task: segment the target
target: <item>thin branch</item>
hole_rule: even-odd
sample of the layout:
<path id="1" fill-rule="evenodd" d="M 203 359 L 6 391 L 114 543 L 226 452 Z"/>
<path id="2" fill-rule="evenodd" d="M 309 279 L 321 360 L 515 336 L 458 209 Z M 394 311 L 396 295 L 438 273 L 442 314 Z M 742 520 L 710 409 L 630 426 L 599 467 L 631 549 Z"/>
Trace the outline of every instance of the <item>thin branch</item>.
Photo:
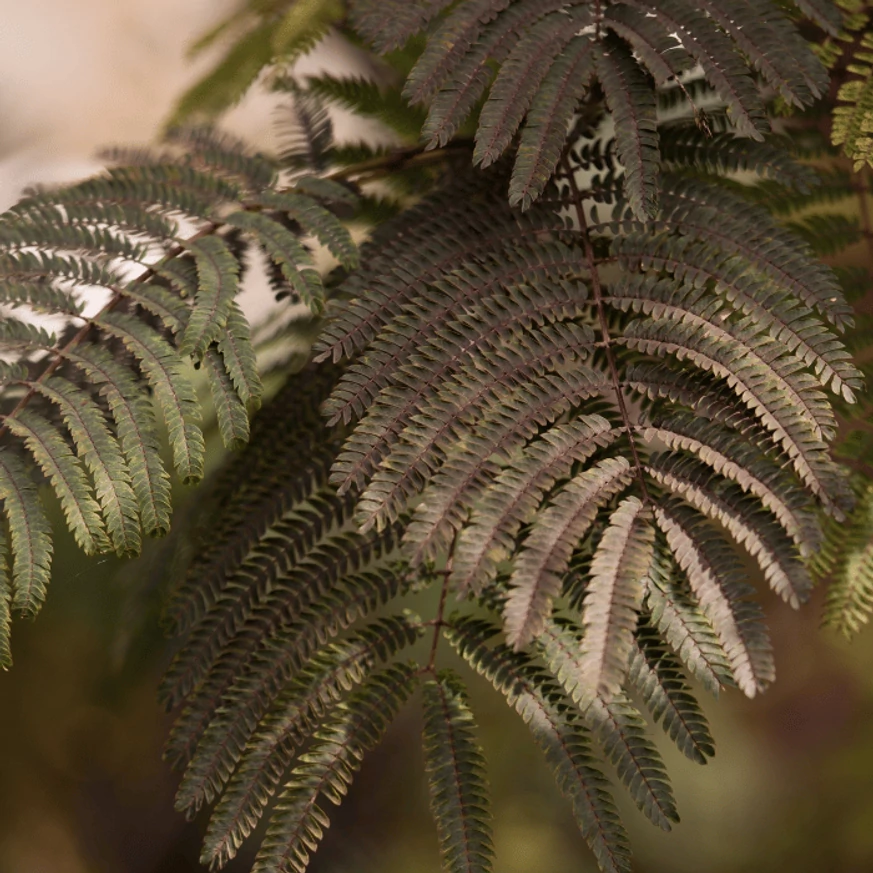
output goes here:
<path id="1" fill-rule="evenodd" d="M 566 150 L 562 160 L 572 195 L 572 200 L 576 215 L 589 269 L 589 276 L 607 361 L 617 402 L 629 443 L 631 453 L 644 500 L 649 504 L 651 501 L 646 484 L 634 434 L 635 427 L 628 412 L 615 359 L 594 251 L 589 234 L 582 199 Z"/>
<path id="2" fill-rule="evenodd" d="M 327 174 L 323 177 L 331 180 L 358 179 L 362 176 L 379 174 L 409 167 L 424 166 L 437 163 L 454 154 L 464 152 L 470 153 L 471 143 L 465 140 L 457 140 L 440 149 L 427 150 L 421 145 L 393 150 L 385 154 L 347 167 L 342 167 Z"/>

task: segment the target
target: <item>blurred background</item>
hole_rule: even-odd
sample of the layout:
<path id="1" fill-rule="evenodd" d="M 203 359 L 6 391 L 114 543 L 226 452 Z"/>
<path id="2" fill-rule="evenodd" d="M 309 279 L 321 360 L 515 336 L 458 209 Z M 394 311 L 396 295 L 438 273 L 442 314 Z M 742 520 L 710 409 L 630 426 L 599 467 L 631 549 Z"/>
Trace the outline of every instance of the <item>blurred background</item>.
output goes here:
<path id="1" fill-rule="evenodd" d="M 140 562 L 88 561 L 59 536 L 52 590 L 37 623 L 17 622 L 13 630 L 15 668 L 0 678 L 0 873 L 177 873 L 200 870 L 197 860 L 202 821 L 187 823 L 171 808 L 176 779 L 160 758 L 171 718 L 157 706 L 155 689 L 172 650 L 157 626 L 157 598 L 168 556 L 159 543 Z M 774 873 L 778 871 L 853 873 L 873 872 L 873 630 L 849 644 L 818 630 L 820 596 L 798 614 L 772 598 L 765 600 L 777 657 L 778 682 L 762 698 L 749 702 L 733 692 L 705 702 L 718 752 L 706 767 L 696 767 L 662 743 L 683 820 L 671 835 L 657 832 L 635 813 L 627 816 L 639 873 Z M 26 4 L 2 0 L 0 15 L 0 207 L 10 205 L 24 185 L 73 179 L 99 167 L 92 156 L 104 145 L 145 143 L 156 136 L 176 97 L 210 64 L 210 55 L 187 62 L 184 48 L 233 6 L 233 0 L 34 0 Z M 366 762 L 311 869 L 317 873 L 438 873 L 439 863 L 421 771 L 418 719 L 409 713 L 399 719 L 384 743 Z M 493 787 L 497 869 L 503 873 L 592 873 L 596 868 L 526 729 L 491 690 L 471 680 Z M 269 144 L 270 112 L 266 98 L 255 95 L 231 113 L 226 126 L 257 144 Z M 308 64 L 347 68 L 355 59 L 330 45 Z M 231 869 L 246 871 L 251 857 L 242 853 Z M 177 505 L 184 514 L 186 494 L 179 492 Z"/>

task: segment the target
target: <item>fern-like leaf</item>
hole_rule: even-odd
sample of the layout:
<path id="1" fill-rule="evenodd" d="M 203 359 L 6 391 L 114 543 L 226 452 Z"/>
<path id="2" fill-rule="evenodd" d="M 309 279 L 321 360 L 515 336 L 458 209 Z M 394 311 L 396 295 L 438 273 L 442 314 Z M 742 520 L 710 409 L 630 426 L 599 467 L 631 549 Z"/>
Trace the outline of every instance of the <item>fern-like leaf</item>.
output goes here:
<path id="1" fill-rule="evenodd" d="M 562 578 L 567 568 L 570 556 L 577 543 L 589 530 L 602 503 L 627 487 L 632 475 L 630 465 L 623 459 L 607 459 L 576 477 L 562 490 L 548 509 L 539 516 L 517 559 L 504 612 L 509 642 L 517 648 L 524 646 L 540 633 L 543 621 L 550 613 L 553 599 L 560 593 Z"/>
<path id="2" fill-rule="evenodd" d="M 103 412 L 93 400 L 67 380 L 60 377 L 52 377 L 36 389 L 57 406 L 74 442 L 79 457 L 93 477 L 108 531 L 116 552 L 131 555 L 139 553 L 140 545 L 140 527 L 136 499 L 131 486 L 127 464 L 121 451 L 110 432 Z"/>
<path id="3" fill-rule="evenodd" d="M 822 623 L 849 638 L 858 632 L 868 621 L 873 608 L 873 499 L 871 486 L 860 487 L 857 505 L 845 525 L 832 521 L 826 524 L 823 548 L 813 557 L 812 568 L 817 579 L 828 579 L 829 585 Z"/>
<path id="4" fill-rule="evenodd" d="M 628 675 L 630 682 L 639 692 L 655 723 L 660 722 L 664 730 L 678 747 L 690 760 L 703 765 L 714 753 L 714 744 L 705 718 L 698 704 L 686 683 L 680 666 L 663 645 L 649 622 L 641 622 L 637 632 L 635 648 L 632 652 Z"/>
<path id="5" fill-rule="evenodd" d="M 775 674 L 769 640 L 761 620 L 760 608 L 752 602 L 744 599 L 750 591 L 742 581 L 744 575 L 736 560 L 720 541 L 714 530 L 705 531 L 699 520 L 685 507 L 667 504 L 654 510 L 657 523 L 664 532 L 680 566 L 686 574 L 690 587 L 706 616 L 711 622 L 719 637 L 738 685 L 751 698 L 773 680 Z"/>
<path id="6" fill-rule="evenodd" d="M 544 77 L 540 86 L 537 101 L 530 111 L 520 137 L 518 151 L 509 187 L 509 203 L 526 209 L 541 195 L 558 164 L 575 110 L 588 88 L 597 58 L 593 53 L 590 40 L 584 37 L 576 37 L 565 48 Z"/>
<path id="7" fill-rule="evenodd" d="M 596 55 L 596 67 L 616 128 L 616 150 L 626 172 L 625 191 L 634 214 L 641 219 L 655 217 L 658 205 L 658 197 L 656 176 L 660 161 L 658 141 L 655 97 L 650 84 L 622 41 L 615 39 L 607 42 L 603 50 Z"/>
<path id="8" fill-rule="evenodd" d="M 617 436 L 611 422 L 600 416 L 583 416 L 565 425 L 557 425 L 544 433 L 540 439 L 526 448 L 524 462 L 501 471 L 486 491 L 479 505 L 474 510 L 470 524 L 462 530 L 455 549 L 451 579 L 460 592 L 479 591 L 485 583 L 495 579 L 498 564 L 510 556 L 515 547 L 515 538 L 522 524 L 531 519 L 543 496 L 557 480 L 566 476 L 574 462 L 581 463 Z"/>
<path id="9" fill-rule="evenodd" d="M 643 596 L 643 581 L 651 563 L 654 535 L 644 504 L 636 498 L 628 497 L 619 504 L 599 542 L 591 564 L 591 576 L 583 608 L 582 617 L 585 630 L 581 648 L 580 671 L 585 678 L 585 688 L 590 695 L 599 696 L 609 701 L 623 684 L 633 643 L 633 632 Z"/>
<path id="10" fill-rule="evenodd" d="M 554 683 L 530 662 L 529 658 L 502 645 L 488 649 L 487 642 L 498 630 L 492 625 L 477 619 L 460 618 L 451 620 L 445 635 L 466 661 L 500 691 L 529 727 L 537 744 L 543 752 L 561 790 L 571 803 L 577 824 L 596 857 L 601 870 L 610 873 L 630 870 L 627 839 L 603 776 L 593 763 L 585 731 L 572 711 L 568 711 Z"/>
<path id="11" fill-rule="evenodd" d="M 49 580 L 52 554 L 49 524 L 36 489 L 20 459 L 7 450 L 0 453 L 0 494 L 8 527 L 13 557 L 11 585 L 12 589 L 11 606 L 27 616 L 34 616 L 41 607 Z"/>
<path id="12" fill-rule="evenodd" d="M 240 844 L 251 832 L 263 813 L 294 753 L 343 696 L 368 678 L 379 661 L 383 661 L 418 638 L 420 631 L 409 618 L 399 617 L 375 622 L 342 642 L 328 645 L 309 661 L 294 680 L 284 687 L 254 730 L 245 730 L 247 742 L 239 744 L 244 750 L 235 771 L 233 762 L 227 768 L 233 772 L 211 817 L 204 843 L 202 861 L 221 867 L 234 856 Z M 185 794 L 189 783 L 186 774 L 177 801 L 180 806 L 186 806 Z M 196 774 L 201 763 L 196 757 L 189 766 L 188 773 Z M 207 746 L 212 736 L 208 732 L 202 745 Z"/>
<path id="13" fill-rule="evenodd" d="M 318 845 L 330 820 L 317 801 L 322 795 L 336 805 L 341 802 L 365 753 L 378 743 L 400 706 L 416 685 L 414 667 L 396 665 L 374 676 L 360 691 L 338 706 L 336 715 L 315 734 L 315 744 L 300 759 L 279 799 L 261 849 L 255 861 L 252 873 L 284 873 L 288 871 L 303 873 L 308 865 L 310 854 Z"/>
<path id="14" fill-rule="evenodd" d="M 428 772 L 432 813 L 438 829 L 444 866 L 451 873 L 471 873 L 491 870 L 493 849 L 490 832 L 488 788 L 485 777 L 484 758 L 473 732 L 473 719 L 462 682 L 453 672 L 443 671 L 436 678 L 422 685 L 424 716 L 423 737 L 425 756 L 425 767 Z"/>
<path id="15" fill-rule="evenodd" d="M 621 781 L 628 789 L 637 805 L 655 825 L 664 830 L 670 830 L 672 822 L 678 821 L 675 800 L 659 753 L 645 733 L 645 722 L 623 692 L 614 693 L 611 699 L 606 699 L 591 688 L 591 682 L 580 642 L 584 645 L 584 637 L 571 622 L 547 620 L 537 644 L 547 664 L 566 693 L 581 709 L 585 721 L 597 738 L 607 756 L 616 768 Z"/>
<path id="16" fill-rule="evenodd" d="M 226 323 L 230 304 L 238 291 L 239 266 L 232 253 L 219 237 L 210 236 L 187 243 L 186 248 L 194 255 L 197 266 L 199 287 L 194 302 L 194 306 L 180 342 L 180 353 L 202 357 L 209 345 L 218 338 Z"/>
<path id="17" fill-rule="evenodd" d="M 88 554 L 106 551 L 109 545 L 98 504 L 94 499 L 83 470 L 67 444 L 47 419 L 27 409 L 23 409 L 14 416 L 6 416 L 5 423 L 10 431 L 22 440 L 45 475 L 49 478 L 60 501 L 70 529 L 82 549 Z"/>

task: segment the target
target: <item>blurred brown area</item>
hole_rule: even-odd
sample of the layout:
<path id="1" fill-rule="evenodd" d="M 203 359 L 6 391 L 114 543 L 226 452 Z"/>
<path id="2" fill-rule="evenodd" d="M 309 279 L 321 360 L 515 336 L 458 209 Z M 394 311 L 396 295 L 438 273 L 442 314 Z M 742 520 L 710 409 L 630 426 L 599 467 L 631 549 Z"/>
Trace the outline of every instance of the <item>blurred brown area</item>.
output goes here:
<path id="1" fill-rule="evenodd" d="M 176 777 L 161 760 L 161 749 L 172 719 L 157 705 L 156 688 L 171 649 L 156 625 L 155 602 L 139 564 L 88 561 L 59 540 L 55 576 L 46 606 L 36 622 L 14 626 L 15 669 L 0 676 L 0 873 L 181 873 L 196 870 L 203 820 L 188 824 L 172 809 Z M 777 684 L 759 699 L 747 701 L 734 691 L 704 702 L 716 736 L 717 758 L 701 769 L 661 742 L 684 820 L 670 835 L 655 831 L 625 802 L 639 873 L 867 873 L 873 869 L 873 630 L 849 645 L 818 630 L 818 601 L 795 613 L 771 598 L 766 601 L 778 664 Z M 0 199 L 8 204 L 22 184 L 77 175 L 91 166 L 87 159 L 100 144 L 147 140 L 155 134 L 173 99 L 197 71 L 183 63 L 183 46 L 229 5 L 215 0 L 33 0 L 28 4 L 3 3 L 0 13 Z M 332 813 L 333 823 L 311 869 L 317 873 L 437 873 L 439 865 L 421 766 L 418 719 L 411 705 L 364 766 L 344 807 Z M 597 869 L 524 726 L 481 679 L 468 677 L 488 759 L 494 798 L 494 826 L 500 873 L 583 873 Z M 233 867 L 245 871 L 253 853 L 244 851 Z M 159 580 L 161 555 L 150 569 Z"/>

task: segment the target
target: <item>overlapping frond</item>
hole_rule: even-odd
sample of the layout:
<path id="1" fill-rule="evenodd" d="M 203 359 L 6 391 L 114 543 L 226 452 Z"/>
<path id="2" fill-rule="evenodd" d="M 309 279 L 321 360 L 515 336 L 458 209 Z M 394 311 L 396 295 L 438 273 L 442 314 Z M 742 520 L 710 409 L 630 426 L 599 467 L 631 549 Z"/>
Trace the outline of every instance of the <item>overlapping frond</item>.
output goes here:
<path id="1" fill-rule="evenodd" d="M 714 693 L 731 684 L 753 697 L 774 678 L 773 656 L 753 582 L 762 581 L 796 607 L 812 588 L 806 559 L 832 578 L 828 619 L 846 631 L 864 622 L 873 602 L 869 488 L 855 506 L 829 445 L 864 381 L 839 335 L 853 323 L 836 276 L 816 256 L 859 236 L 854 221 L 788 213 L 839 196 L 847 180 L 797 164 L 771 132 L 762 92 L 802 109 L 828 91 L 826 70 L 776 0 L 605 0 L 250 0 L 204 39 L 240 35 L 212 73 L 183 98 L 175 118 L 220 111 L 272 66 L 274 89 L 293 96 L 284 153 L 275 162 L 207 129 L 174 130 L 165 152 L 117 152 L 106 174 L 56 192 L 35 192 L 0 219 L 1 386 L 0 667 L 10 665 L 10 613 L 34 614 L 44 598 L 53 553 L 45 496 L 53 491 L 76 542 L 87 552 L 136 553 L 143 534 L 163 534 L 170 526 L 170 479 L 160 435 L 166 429 L 174 469 L 186 483 L 203 477 L 205 454 L 196 368 L 201 371 L 225 446 L 247 448 L 214 483 L 208 523 L 167 606 L 167 624 L 186 635 L 161 688 L 165 704 L 181 708 L 165 754 L 183 772 L 176 806 L 190 816 L 212 804 L 201 860 L 221 869 L 263 825 L 256 873 L 304 872 L 329 823 L 323 799 L 339 805 L 356 771 L 409 696 L 420 691 L 431 806 L 446 871 L 488 871 L 492 860 L 485 764 L 461 677 L 441 667 L 441 639 L 500 692 L 530 728 L 603 871 L 630 871 L 628 841 L 600 766 L 606 765 L 653 824 L 666 830 L 679 818 L 668 776 L 636 700 L 690 759 L 705 764 L 713 740 L 685 673 Z M 279 296 L 304 305 L 312 332 L 323 326 L 312 361 L 289 378 L 249 427 L 263 393 L 248 325 L 236 299 L 253 248 Z M 797 0 L 799 11 L 832 36 L 821 57 L 847 69 L 833 136 L 859 164 L 869 157 L 869 40 L 857 15 L 845 27 L 828 0 Z M 321 74 L 302 88 L 287 65 L 334 27 L 387 53 L 399 76 L 387 85 Z M 331 122 L 316 96 L 385 122 L 408 141 L 422 128 L 421 148 L 331 147 Z M 351 215 L 361 190 L 372 233 L 360 252 L 338 214 Z M 372 180 L 386 181 L 415 205 L 384 208 Z M 432 584 L 436 613 L 419 619 L 407 600 Z M 100 312 L 86 315 L 84 294 L 96 284 L 110 295 Z M 31 312 L 62 316 L 58 337 L 28 322 Z M 326 284 L 316 267 L 315 244 L 340 266 Z M 834 555 L 832 529 L 848 520 L 851 546 Z M 468 614 L 445 611 L 451 592 L 474 602 Z"/>
<path id="2" fill-rule="evenodd" d="M 588 733 L 574 707 L 568 705 L 555 680 L 522 653 L 514 652 L 501 644 L 490 648 L 488 644 L 498 629 L 487 622 L 468 618 L 458 618 L 450 621 L 445 635 L 467 662 L 495 686 L 526 723 L 552 770 L 561 791 L 570 802 L 580 830 L 597 858 L 601 870 L 611 873 L 631 870 L 627 838 L 608 789 L 608 783 L 593 761 Z"/>
<path id="3" fill-rule="evenodd" d="M 287 770 L 293 774 L 270 820 L 260 863 L 303 869 L 327 821 L 316 805 L 322 784 L 344 791 L 356 761 L 332 733 L 352 689 L 423 634 L 433 633 L 431 664 L 442 632 L 529 722 L 603 869 L 627 870 L 627 845 L 596 760 L 610 764 L 643 813 L 666 829 L 678 816 L 664 766 L 628 693 L 634 691 L 687 757 L 702 763 L 713 752 L 710 733 L 684 678 L 683 668 L 712 691 L 733 684 L 753 696 L 773 679 L 768 637 L 736 550 L 744 548 L 759 561 L 764 577 L 792 603 L 804 598 L 809 582 L 800 554 L 816 542 L 815 493 L 784 446 L 789 429 L 801 446 L 824 446 L 835 426 L 825 392 L 830 388 L 851 399 L 861 380 L 823 317 L 796 322 L 796 283 L 740 267 L 744 229 L 721 250 L 707 228 L 641 225 L 619 199 L 612 220 L 587 224 L 585 194 L 579 194 L 582 218 L 570 224 L 541 204 L 519 216 L 488 190 L 481 176 L 461 178 L 382 230 L 364 250 L 364 267 L 342 283 L 319 349 L 321 359 L 290 379 L 258 424 L 253 446 L 218 491 L 224 522 L 203 546 L 174 602 L 177 623 L 189 638 L 168 675 L 165 699 L 185 703 L 167 751 L 185 769 L 177 803 L 189 813 L 215 802 L 202 858 L 223 866 L 266 815 Z M 480 758 L 456 680 L 426 667 L 424 689 L 427 761 L 433 775 L 434 809 L 447 869 L 487 869 L 490 862 Z M 463 616 L 422 623 L 414 619 L 373 620 L 370 614 L 438 577 L 446 588 L 479 595 L 510 638 L 492 646 L 498 625 Z M 841 504 L 837 474 L 822 448 L 817 455 L 825 507 Z M 797 248 L 795 272 L 821 300 L 831 289 L 831 276 L 802 270 L 813 258 Z M 723 201 L 715 178 L 693 189 L 706 210 Z M 553 196 L 573 206 L 575 180 L 566 177 Z M 315 736 L 315 758 L 295 757 L 308 736 Z M 336 773 L 318 750 L 336 751 Z"/>
<path id="4" fill-rule="evenodd" d="M 776 2 L 737 3 L 729 11 L 719 2 L 707 2 L 700 7 L 682 0 L 659 0 L 589 4 L 571 0 L 553 2 L 538 0 L 468 0 L 454 5 L 430 0 L 411 0 L 400 9 L 363 0 L 352 0 L 352 20 L 380 52 L 397 47 L 416 33 L 425 32 L 429 40 L 408 78 L 405 94 L 413 103 L 429 103 L 429 115 L 422 131 L 430 148 L 447 142 L 483 96 L 476 137 L 475 162 L 487 167 L 508 150 L 518 128 L 522 128 L 510 189 L 510 200 L 526 208 L 540 196 L 557 165 L 570 120 L 594 76 L 601 83 L 616 124 L 618 153 L 625 169 L 625 190 L 637 218 L 654 217 L 657 199 L 658 145 L 653 84 L 673 84 L 696 61 L 741 134 L 761 140 L 770 127 L 752 71 L 756 71 L 790 103 L 806 107 L 827 91 L 826 70 Z M 832 28 L 839 17 L 827 2 L 815 5 L 798 3 L 803 13 Z"/>
<path id="5" fill-rule="evenodd" d="M 771 145 L 717 139 L 710 156 L 703 141 L 672 154 L 677 169 L 689 160 L 698 176 L 676 174 L 662 179 L 663 208 L 656 222 L 641 224 L 618 191 L 591 193 L 612 200 L 614 220 L 587 224 L 587 193 L 575 179 L 599 150 L 580 144 L 556 187 L 555 199 L 576 209 L 576 221 L 569 225 L 544 205 L 520 215 L 480 193 L 481 176 L 457 181 L 455 198 L 434 194 L 428 213 L 411 212 L 409 238 L 449 225 L 436 248 L 407 268 L 387 267 L 397 238 L 373 243 L 371 269 L 385 263 L 390 280 L 375 275 L 367 290 L 384 282 L 385 294 L 361 296 L 340 308 L 326 334 L 321 357 L 355 355 L 324 407 L 332 421 L 358 419 L 332 468 L 331 480 L 342 491 L 360 489 L 354 518 L 364 531 L 409 519 L 401 550 L 414 567 L 453 550 L 449 581 L 462 594 L 481 591 L 506 570 L 505 625 L 510 645 L 525 647 L 540 634 L 581 546 L 593 557 L 584 588 L 585 661 L 594 689 L 607 696 L 625 681 L 634 628 L 643 605 L 654 533 L 647 515 L 661 506 L 658 524 L 697 603 L 668 600 L 659 629 L 674 636 L 684 608 L 702 610 L 677 642 L 679 650 L 698 649 L 694 626 L 711 622 L 736 680 L 748 694 L 764 686 L 771 676 L 764 633 L 737 580 L 736 559 L 725 542 L 726 563 L 698 555 L 697 540 L 709 540 L 695 513 L 708 517 L 757 560 L 770 586 L 795 607 L 807 597 L 812 583 L 802 561 L 819 540 L 814 501 L 839 518 L 851 500 L 826 447 L 837 429 L 827 390 L 851 402 L 863 382 L 829 322 L 842 327 L 850 318 L 834 276 L 763 210 L 719 183 L 720 173 L 745 169 L 809 190 L 810 175 L 774 158 Z M 468 219 L 471 227 L 506 227 L 519 241 L 502 239 L 503 258 L 472 249 L 456 231 Z M 703 664 L 688 667 L 717 687 L 725 670 Z M 363 285 L 353 277 L 346 285 L 351 296 Z M 642 525 L 624 523 L 632 506 Z M 675 498 L 678 516 L 662 514 Z M 637 395 L 650 399 L 637 412 Z M 527 256 L 535 247 L 549 258 Z"/>
<path id="6" fill-rule="evenodd" d="M 224 443 L 235 448 L 248 440 L 248 415 L 260 405 L 262 389 L 248 327 L 236 300 L 250 242 L 265 247 L 315 307 L 322 305 L 323 285 L 300 235 L 312 236 L 349 268 L 356 264 L 356 250 L 345 228 L 325 206 L 332 198 L 318 187 L 280 191 L 274 162 L 224 135 L 199 129 L 174 133 L 165 152 L 117 150 L 111 157 L 128 163 L 66 188 L 32 192 L 0 218 L 0 299 L 8 308 L 0 339 L 8 373 L 2 392 L 3 507 L 9 532 L 12 608 L 30 615 L 38 610 L 50 575 L 51 535 L 42 499 L 49 490 L 57 496 L 69 529 L 85 552 L 138 553 L 142 535 L 164 535 L 170 527 L 170 478 L 162 453 L 161 429 L 165 428 L 175 470 L 185 483 L 203 478 L 205 447 L 192 363 L 205 371 Z M 33 313 L 62 317 L 57 336 L 27 323 Z M 262 222 L 281 230 L 287 244 L 279 250 L 263 239 Z M 95 312 L 84 307 L 94 285 L 105 290 L 105 303 Z"/>
<path id="7" fill-rule="evenodd" d="M 302 873 L 307 867 L 311 853 L 317 846 L 330 820 L 317 801 L 323 797 L 335 805 L 340 805 L 365 752 L 378 743 L 402 703 L 414 687 L 414 668 L 395 665 L 372 677 L 363 688 L 346 701 L 339 704 L 334 715 L 316 732 L 313 745 L 299 760 L 280 796 L 253 868 L 254 873 Z"/>
<path id="8" fill-rule="evenodd" d="M 664 830 L 670 830 L 672 822 L 679 821 L 671 787 L 660 755 L 646 732 L 643 718 L 623 692 L 613 692 L 607 697 L 600 694 L 592 682 L 584 633 L 569 620 L 550 621 L 546 623 L 538 642 L 544 659 L 566 693 L 581 709 L 585 721 L 641 811 L 657 826 Z"/>
<path id="9" fill-rule="evenodd" d="M 408 618 L 399 617 L 377 621 L 341 642 L 328 645 L 309 661 L 297 677 L 287 684 L 248 737 L 236 768 L 230 765 L 226 787 L 212 815 L 204 842 L 203 861 L 221 867 L 234 856 L 239 846 L 255 827 L 295 755 L 318 724 L 348 692 L 370 676 L 376 664 L 393 656 L 404 646 L 414 642 L 420 632 Z M 196 772 L 196 758 L 187 772 Z"/>
<path id="10" fill-rule="evenodd" d="M 641 620 L 637 630 L 635 646 L 631 654 L 629 674 L 630 683 L 642 698 L 655 723 L 659 723 L 677 746 L 689 759 L 703 765 L 714 753 L 714 746 L 707 722 L 685 679 L 681 666 L 663 643 L 648 620 Z"/>

